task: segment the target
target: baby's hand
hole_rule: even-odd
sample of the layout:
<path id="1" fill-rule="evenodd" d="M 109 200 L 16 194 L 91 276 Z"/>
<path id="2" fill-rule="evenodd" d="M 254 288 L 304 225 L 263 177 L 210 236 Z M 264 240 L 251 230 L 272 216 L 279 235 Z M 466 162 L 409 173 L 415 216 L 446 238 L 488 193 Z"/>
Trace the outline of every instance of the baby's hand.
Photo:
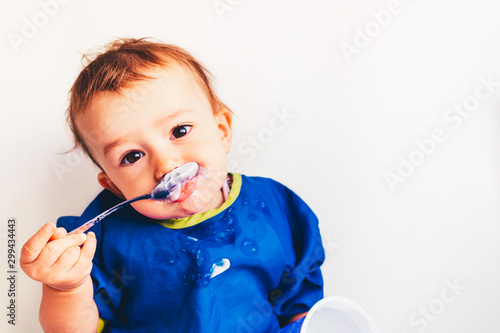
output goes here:
<path id="1" fill-rule="evenodd" d="M 92 267 L 92 261 L 96 247 L 96 240 L 95 235 L 90 231 L 88 235 L 82 234 L 77 234 L 67 235 L 65 228 L 58 228 L 52 223 L 47 223 L 32 237 L 23 246 L 20 259 L 20 266 L 28 276 L 37 281 L 39 281 L 55 289 L 66 291 L 72 290 L 80 286 L 89 277 Z"/>

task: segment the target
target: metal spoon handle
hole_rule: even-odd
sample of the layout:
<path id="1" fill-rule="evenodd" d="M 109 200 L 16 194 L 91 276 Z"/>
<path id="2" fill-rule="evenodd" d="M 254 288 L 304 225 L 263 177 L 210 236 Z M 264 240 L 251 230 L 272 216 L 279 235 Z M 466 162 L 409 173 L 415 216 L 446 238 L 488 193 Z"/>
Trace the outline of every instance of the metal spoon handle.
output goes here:
<path id="1" fill-rule="evenodd" d="M 123 202 L 116 205 L 100 214 L 94 218 L 81 225 L 81 226 L 74 229 L 67 234 L 84 233 L 94 225 L 102 220 L 114 212 L 131 203 L 138 201 L 152 198 L 152 193 L 147 193 L 149 194 L 142 195 Z"/>

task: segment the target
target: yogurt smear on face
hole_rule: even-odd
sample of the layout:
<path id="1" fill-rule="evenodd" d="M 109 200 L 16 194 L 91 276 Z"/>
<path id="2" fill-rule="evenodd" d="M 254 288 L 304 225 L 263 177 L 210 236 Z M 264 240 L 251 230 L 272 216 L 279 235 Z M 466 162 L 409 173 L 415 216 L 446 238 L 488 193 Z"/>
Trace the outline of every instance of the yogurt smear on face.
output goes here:
<path id="1" fill-rule="evenodd" d="M 174 202 L 179 200 L 183 191 L 183 187 L 188 183 L 193 183 L 196 179 L 200 168 L 198 164 L 194 162 L 190 162 L 183 165 L 166 174 L 160 182 L 151 193 L 153 199 L 169 202 Z"/>
<path id="2" fill-rule="evenodd" d="M 185 179 L 172 190 L 172 194 L 168 197 L 170 202 L 179 202 L 183 201 L 188 198 L 196 191 L 196 187 L 198 180 L 207 181 L 209 178 L 210 173 L 209 168 L 199 167 L 198 172 L 194 177 Z"/>

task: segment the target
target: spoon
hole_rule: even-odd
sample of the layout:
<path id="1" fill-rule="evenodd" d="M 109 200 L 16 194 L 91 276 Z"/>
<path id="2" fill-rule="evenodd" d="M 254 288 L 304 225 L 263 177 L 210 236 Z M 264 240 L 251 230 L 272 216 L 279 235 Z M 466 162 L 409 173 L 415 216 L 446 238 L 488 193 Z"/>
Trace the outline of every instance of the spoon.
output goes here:
<path id="1" fill-rule="evenodd" d="M 158 185 L 150 192 L 128 200 L 118 204 L 102 213 L 68 233 L 69 234 L 82 233 L 86 231 L 94 225 L 99 222 L 112 213 L 131 203 L 141 200 L 150 199 L 156 200 L 173 201 L 177 200 L 180 194 L 180 190 L 185 183 L 196 176 L 199 170 L 199 165 L 195 162 L 189 162 L 173 170 L 164 176 Z"/>

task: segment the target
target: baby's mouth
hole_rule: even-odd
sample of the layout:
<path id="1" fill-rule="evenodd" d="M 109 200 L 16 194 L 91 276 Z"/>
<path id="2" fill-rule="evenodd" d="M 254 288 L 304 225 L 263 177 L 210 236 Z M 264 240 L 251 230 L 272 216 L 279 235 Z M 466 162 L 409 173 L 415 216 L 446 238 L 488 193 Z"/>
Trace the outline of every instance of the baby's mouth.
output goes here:
<path id="1" fill-rule="evenodd" d="M 179 187 L 179 194 L 177 199 L 174 199 L 174 197 L 172 194 L 171 201 L 174 202 L 181 202 L 183 201 L 192 195 L 196 188 L 197 180 L 198 180 L 198 176 L 197 175 L 187 181 L 184 185 L 180 186 Z"/>
<path id="2" fill-rule="evenodd" d="M 210 179 L 211 169 L 210 167 L 204 167 L 197 164 L 198 163 L 190 162 L 197 166 L 196 172 L 192 172 L 188 177 L 185 177 L 179 185 L 172 189 L 172 194 L 168 198 L 168 202 L 174 202 L 178 203 L 184 201 L 195 193 L 199 180 L 203 183 L 207 182 Z"/>
<path id="3" fill-rule="evenodd" d="M 198 164 L 194 162 L 189 162 L 173 170 L 163 177 L 163 178 L 151 193 L 153 199 L 165 202 L 175 202 L 182 201 L 193 193 L 196 185 L 196 181 L 200 168 Z"/>

